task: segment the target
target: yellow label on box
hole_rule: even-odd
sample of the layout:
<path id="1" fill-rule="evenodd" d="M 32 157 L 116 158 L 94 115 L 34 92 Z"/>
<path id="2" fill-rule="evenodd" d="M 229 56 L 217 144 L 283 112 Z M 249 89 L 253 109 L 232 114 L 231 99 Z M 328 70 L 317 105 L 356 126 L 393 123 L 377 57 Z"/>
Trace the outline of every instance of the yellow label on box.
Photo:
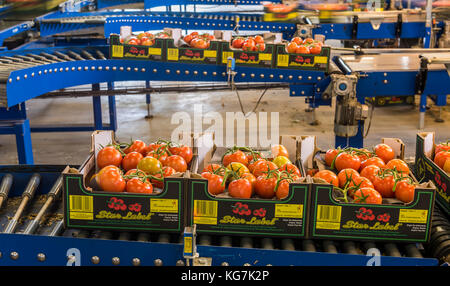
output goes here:
<path id="1" fill-rule="evenodd" d="M 184 240 L 184 253 L 186 254 L 193 253 L 193 249 L 191 248 L 193 248 L 192 237 L 185 237 Z"/>
<path id="2" fill-rule="evenodd" d="M 150 199 L 150 212 L 169 213 L 178 213 L 178 200 L 176 199 Z"/>
<path id="3" fill-rule="evenodd" d="M 319 229 L 324 229 L 339 230 L 340 228 L 341 216 L 342 208 L 341 206 L 323 205 L 318 205 L 317 207 L 316 228 Z"/>
<path id="4" fill-rule="evenodd" d="M 270 61 L 272 58 L 272 54 L 266 53 L 262 53 L 260 55 L 259 53 L 259 58 L 260 62 L 262 60 Z"/>
<path id="5" fill-rule="evenodd" d="M 194 216 L 203 217 L 213 217 L 217 218 L 218 208 L 218 203 L 217 201 L 199 200 L 194 200 Z"/>
<path id="6" fill-rule="evenodd" d="M 205 50 L 204 53 L 204 57 L 214 57 L 214 59 L 217 55 L 217 52 L 214 50 Z"/>
<path id="7" fill-rule="evenodd" d="M 406 223 L 427 223 L 428 214 L 428 210 L 419 210 L 401 209 L 399 213 L 399 222 Z"/>
<path id="8" fill-rule="evenodd" d="M 194 217 L 194 223 L 197 224 L 217 225 L 217 218 L 209 217 Z"/>
<path id="9" fill-rule="evenodd" d="M 222 52 L 222 63 L 227 64 L 228 60 L 228 57 L 232 57 L 233 59 L 233 54 L 234 56 L 233 52 L 232 52 L 224 51 L 226 52 Z"/>
<path id="10" fill-rule="evenodd" d="M 161 48 L 149 48 L 148 50 L 148 54 L 151 55 L 161 55 Z"/>
<path id="11" fill-rule="evenodd" d="M 69 218 L 71 219 L 86 220 L 93 220 L 93 213 L 77 212 L 70 212 L 69 214 Z"/>
<path id="12" fill-rule="evenodd" d="M 340 228 L 340 223 L 324 222 L 317 222 L 316 225 L 316 229 L 336 230 L 339 230 Z"/>
<path id="13" fill-rule="evenodd" d="M 179 50 L 176 48 L 168 48 L 167 51 L 167 60 L 178 61 L 179 57 Z"/>
<path id="14" fill-rule="evenodd" d="M 124 52 L 123 46 L 119 45 L 112 45 L 112 57 L 118 57 L 122 58 L 123 56 L 123 50 Z"/>
<path id="15" fill-rule="evenodd" d="M 289 55 L 287 54 L 281 54 L 277 56 L 277 66 L 286 67 L 288 66 L 289 62 Z"/>
<path id="16" fill-rule="evenodd" d="M 292 218 L 302 218 L 303 216 L 303 205 L 301 204 L 276 204 L 275 207 L 275 217 Z"/>
<path id="17" fill-rule="evenodd" d="M 314 59 L 314 63 L 322 64 L 326 64 L 328 60 L 328 58 L 327 57 L 319 56 L 315 56 Z"/>

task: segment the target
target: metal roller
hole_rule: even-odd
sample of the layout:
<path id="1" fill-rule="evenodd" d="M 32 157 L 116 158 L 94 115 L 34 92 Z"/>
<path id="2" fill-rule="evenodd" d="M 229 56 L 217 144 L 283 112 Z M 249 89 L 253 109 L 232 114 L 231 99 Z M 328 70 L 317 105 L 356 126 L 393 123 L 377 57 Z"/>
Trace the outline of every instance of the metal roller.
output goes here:
<path id="1" fill-rule="evenodd" d="M 262 246 L 263 249 L 267 249 L 271 250 L 274 249 L 274 244 L 272 239 L 270 238 L 263 238 L 261 242 Z"/>
<path id="2" fill-rule="evenodd" d="M 149 242 L 150 240 L 150 235 L 147 233 L 139 233 L 137 237 L 137 241 L 142 242 Z"/>
<path id="3" fill-rule="evenodd" d="M 199 238 L 199 245 L 210 246 L 211 244 L 211 237 L 208 235 L 201 235 Z"/>
<path id="4" fill-rule="evenodd" d="M 419 258 L 423 258 L 422 254 L 420 252 L 416 246 L 415 244 L 408 244 L 404 246 L 406 253 L 408 257 Z"/>
<path id="5" fill-rule="evenodd" d="M 15 230 L 17 226 L 19 220 L 22 214 L 28 203 L 34 196 L 36 190 L 39 185 L 41 178 L 40 174 L 34 173 L 36 174 L 33 174 L 26 187 L 23 193 L 22 194 L 22 199 L 20 204 L 14 216 L 9 222 L 4 231 L 4 233 L 14 233 Z"/>
<path id="6" fill-rule="evenodd" d="M 352 241 L 346 241 L 342 243 L 342 246 L 345 253 L 352 254 L 358 254 L 358 252 L 356 248 L 355 243 Z"/>
<path id="7" fill-rule="evenodd" d="M 328 240 L 324 240 L 322 244 L 324 251 L 328 253 L 338 253 L 336 246 L 333 241 Z"/>
<path id="8" fill-rule="evenodd" d="M 250 237 L 243 237 L 241 240 L 241 247 L 246 248 L 253 248 L 253 239 Z"/>
<path id="9" fill-rule="evenodd" d="M 118 240 L 120 240 L 129 241 L 131 237 L 131 234 L 128 232 L 121 232 L 119 235 Z"/>
<path id="10" fill-rule="evenodd" d="M 294 242 L 292 239 L 282 239 L 281 243 L 283 251 L 284 250 L 295 251 L 295 247 Z"/>
<path id="11" fill-rule="evenodd" d="M 158 241 L 156 242 L 163 243 L 170 243 L 170 236 L 167 234 L 160 234 L 158 238 Z"/>
<path id="12" fill-rule="evenodd" d="M 53 237 L 55 236 L 59 236 L 59 234 L 63 231 L 64 227 L 64 223 L 62 219 L 54 224 L 54 226 L 48 235 L 49 236 Z"/>
<path id="13" fill-rule="evenodd" d="M 384 245 L 384 249 L 386 253 L 387 256 L 397 257 L 401 257 L 402 256 L 399 250 L 395 244 L 393 243 L 387 243 L 385 244 Z"/>
<path id="14" fill-rule="evenodd" d="M 316 252 L 316 248 L 313 241 L 308 239 L 306 239 L 302 241 L 302 243 L 303 251 L 314 252 Z"/>
<path id="15" fill-rule="evenodd" d="M 47 197 L 46 201 L 35 218 L 30 222 L 24 232 L 24 234 L 33 234 L 36 230 L 39 225 L 39 223 L 41 219 L 48 209 L 59 195 L 60 195 L 63 183 L 63 179 L 62 174 L 57 180 L 55 184 L 52 187 L 52 188 L 47 195 Z"/>
<path id="16" fill-rule="evenodd" d="M 12 185 L 13 180 L 13 176 L 11 174 L 7 174 L 5 175 L 4 175 L 0 184 L 0 209 L 2 206 L 3 202 L 7 200 L 8 199 L 8 195 Z"/>
<path id="17" fill-rule="evenodd" d="M 221 237 L 220 241 L 220 245 L 224 247 L 232 247 L 232 238 L 229 236 L 225 236 Z"/>

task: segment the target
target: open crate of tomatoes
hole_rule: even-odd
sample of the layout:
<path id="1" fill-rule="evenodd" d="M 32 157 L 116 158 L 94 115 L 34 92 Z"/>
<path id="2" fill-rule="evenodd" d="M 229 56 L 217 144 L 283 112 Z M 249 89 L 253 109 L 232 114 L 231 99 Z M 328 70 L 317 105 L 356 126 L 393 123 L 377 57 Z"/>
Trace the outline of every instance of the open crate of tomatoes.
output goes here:
<path id="1" fill-rule="evenodd" d="M 250 36 L 238 36 L 234 37 L 228 41 L 223 41 L 221 44 L 221 51 L 222 55 L 221 58 L 222 64 L 227 64 L 229 57 L 234 58 L 236 66 L 245 66 L 264 67 L 273 68 L 274 66 L 275 53 L 276 51 L 275 47 L 276 43 L 281 42 L 281 34 L 266 33 L 262 35 Z"/>
<path id="2" fill-rule="evenodd" d="M 114 139 L 114 133 L 110 131 L 95 131 L 92 135 L 92 152 L 83 169 L 79 171 L 71 169 L 63 173 L 63 189 L 64 221 L 66 227 L 96 229 L 149 232 L 151 231 L 182 232 L 184 228 L 185 216 L 185 181 L 193 155 L 191 147 L 184 145 L 177 145 L 172 142 L 160 140 L 156 142 L 148 144 L 140 140 L 135 140 L 128 144 L 117 143 Z"/>
<path id="3" fill-rule="evenodd" d="M 417 134 L 416 145 L 416 162 L 415 166 L 416 176 L 420 179 L 432 180 L 436 186 L 437 194 L 436 200 L 443 210 L 448 214 L 450 214 L 450 144 L 448 139 L 446 142 L 438 142 L 436 145 L 434 132 L 423 132 Z"/>
<path id="4" fill-rule="evenodd" d="M 320 71 L 328 72 L 330 56 L 330 47 L 324 46 L 321 41 L 317 41 L 311 38 L 307 38 L 303 39 L 299 37 L 294 37 L 291 41 L 276 45 L 276 62 L 274 66 L 276 68 L 283 68 L 296 69 Z"/>
<path id="5" fill-rule="evenodd" d="M 384 138 L 381 143 L 374 146 L 373 150 L 351 148 L 339 149 L 330 149 L 324 153 L 317 150 L 315 144 L 309 145 L 309 152 L 304 148 L 306 154 L 313 159 L 304 166 L 308 174 L 313 176 L 309 221 L 311 238 L 333 239 L 370 240 L 416 242 L 427 242 L 430 236 L 431 222 L 435 196 L 435 188 L 432 182 L 418 183 L 411 171 L 408 164 L 403 160 L 404 144 L 397 138 Z"/>
<path id="6" fill-rule="evenodd" d="M 281 3 L 263 2 L 264 9 L 264 13 L 263 20 L 266 22 L 287 22 L 296 20 L 298 16 L 298 4 L 299 3 L 295 2 L 288 4 Z"/>
<path id="7" fill-rule="evenodd" d="M 298 137 L 294 136 L 282 136 L 279 144 L 273 145 L 267 150 L 261 150 L 257 151 L 247 147 L 234 147 L 229 149 L 224 147 L 214 147 L 212 134 L 205 134 L 193 142 L 198 156 L 192 166 L 191 176 L 187 181 L 187 191 L 188 211 L 187 225 L 196 225 L 197 233 L 283 237 L 304 238 L 307 230 L 306 219 L 308 200 L 308 192 L 310 184 L 303 174 L 299 163 L 296 162 Z"/>
<path id="8" fill-rule="evenodd" d="M 111 34 L 109 39 L 110 51 L 110 59 L 143 59 L 155 61 L 165 61 L 166 56 L 165 53 L 165 43 L 164 39 L 168 37 L 167 33 L 161 32 L 154 34 L 150 32 L 132 33 L 131 31 L 131 27 L 128 29 L 122 29 L 127 31 L 120 34 Z"/>
<path id="9" fill-rule="evenodd" d="M 167 55 L 167 61 L 171 62 L 190 63 L 217 64 L 221 63 L 218 57 L 220 57 L 220 40 L 217 38 L 220 38 L 221 32 L 215 30 L 214 34 L 206 33 L 199 34 L 198 32 L 192 32 L 189 34 L 183 36 L 181 33 L 181 29 L 164 29 L 169 33 L 170 37 L 166 39 Z"/>

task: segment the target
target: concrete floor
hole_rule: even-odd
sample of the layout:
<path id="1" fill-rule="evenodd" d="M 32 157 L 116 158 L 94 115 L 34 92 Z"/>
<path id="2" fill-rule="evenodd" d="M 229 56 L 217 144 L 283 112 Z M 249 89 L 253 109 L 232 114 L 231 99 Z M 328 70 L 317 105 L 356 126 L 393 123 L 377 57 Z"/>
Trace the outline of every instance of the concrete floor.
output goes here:
<path id="1" fill-rule="evenodd" d="M 180 124 L 171 124 L 172 115 L 176 112 L 185 111 L 193 118 L 193 104 L 202 104 L 203 114 L 215 110 L 225 118 L 225 112 L 240 112 L 239 103 L 236 94 L 230 91 L 210 91 L 201 92 L 153 94 L 151 111 L 154 116 L 151 120 L 145 119 L 147 112 L 144 95 L 135 95 L 117 96 L 118 129 L 116 135 L 118 141 L 129 141 L 130 138 L 143 140 L 147 142 L 161 138 L 170 138 L 172 131 Z M 302 98 L 288 97 L 288 89 L 268 89 L 256 112 L 279 112 L 279 134 L 308 135 L 316 135 L 319 147 L 325 149 L 334 146 L 333 122 L 334 116 L 334 107 L 321 107 L 316 110 L 316 118 L 320 124 L 316 126 L 309 125 L 311 113 L 305 112 L 307 106 Z M 417 106 L 389 106 L 375 109 L 369 134 L 365 141 L 365 147 L 370 147 L 378 143 L 382 137 L 399 137 L 406 143 L 406 157 L 413 157 L 415 152 L 415 139 L 418 126 L 419 114 Z M 90 149 L 90 132 L 78 132 L 74 133 L 32 133 L 32 139 L 35 164 L 79 164 L 88 156 Z M 27 104 L 28 114 L 32 125 L 53 124 L 72 124 L 93 122 L 91 98 L 54 98 L 30 100 Z M 425 131 L 434 131 L 439 142 L 450 138 L 450 106 L 443 107 L 442 114 L 445 123 L 438 123 L 434 121 L 437 108 L 430 103 L 431 108 L 427 112 L 425 119 Z M 0 139 L 0 165 L 18 164 L 14 135 L 2 135 Z M 246 112 L 252 110 L 263 90 L 243 90 L 239 92 Z M 104 121 L 108 123 L 107 100 L 103 97 Z M 203 125 L 204 130 L 210 125 Z"/>

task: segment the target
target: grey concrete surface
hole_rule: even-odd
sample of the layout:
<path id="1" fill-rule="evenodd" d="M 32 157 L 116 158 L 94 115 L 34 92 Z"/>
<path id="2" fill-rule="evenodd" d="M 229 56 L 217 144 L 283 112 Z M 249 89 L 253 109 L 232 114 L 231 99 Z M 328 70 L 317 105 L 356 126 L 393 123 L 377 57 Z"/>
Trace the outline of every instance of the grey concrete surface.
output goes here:
<path id="1" fill-rule="evenodd" d="M 118 128 L 116 136 L 119 141 L 129 141 L 130 138 L 143 140 L 147 142 L 161 138 L 170 138 L 172 131 L 180 124 L 171 124 L 172 115 L 177 112 L 186 112 L 193 118 L 193 104 L 202 104 L 203 113 L 214 111 L 219 113 L 225 118 L 225 112 L 240 112 L 240 107 L 236 94 L 231 91 L 210 91 L 208 92 L 196 92 L 156 94 L 152 95 L 151 113 L 155 116 L 151 119 L 145 119 L 147 112 L 144 95 L 135 95 L 117 96 L 117 112 Z M 321 107 L 316 110 L 315 116 L 319 123 L 316 127 L 309 124 L 312 114 L 305 111 L 307 105 L 302 97 L 289 97 L 287 89 L 268 89 L 256 112 L 279 112 L 279 134 L 308 135 L 316 135 L 319 147 L 325 149 L 334 146 L 333 122 L 334 116 L 334 107 Z M 388 106 L 375 109 L 369 133 L 365 141 L 365 147 L 370 147 L 380 142 L 382 137 L 399 137 L 406 143 L 406 157 L 414 156 L 416 134 L 418 130 L 419 113 L 417 106 Z M 72 133 L 32 133 L 32 139 L 35 164 L 80 164 L 90 152 L 90 132 L 74 132 Z M 52 98 L 30 100 L 27 104 L 28 114 L 32 125 L 93 123 L 92 98 Z M 434 122 L 438 109 L 429 101 L 430 107 L 426 114 L 424 131 L 436 131 L 436 138 L 441 141 L 450 138 L 450 106 L 443 107 L 442 113 L 443 123 Z M 0 164 L 18 164 L 14 135 L 0 135 Z M 239 92 L 246 112 L 252 110 L 263 90 L 244 90 Z M 104 112 L 103 117 L 104 122 L 108 122 L 107 99 L 103 96 L 102 103 Z M 211 125 L 205 124 L 204 129 Z"/>

